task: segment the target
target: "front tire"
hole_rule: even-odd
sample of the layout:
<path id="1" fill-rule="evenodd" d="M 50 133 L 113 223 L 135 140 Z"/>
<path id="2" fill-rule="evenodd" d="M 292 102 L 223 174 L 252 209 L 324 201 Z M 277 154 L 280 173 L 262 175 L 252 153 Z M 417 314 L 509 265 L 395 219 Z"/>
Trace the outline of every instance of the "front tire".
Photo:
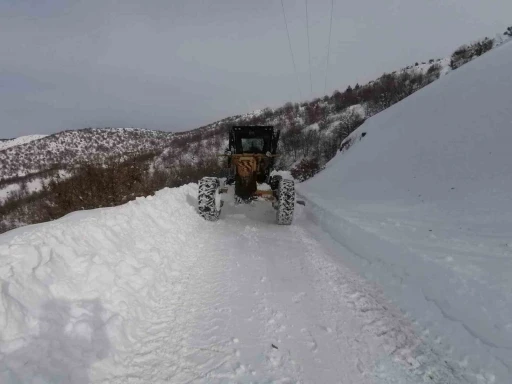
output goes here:
<path id="1" fill-rule="evenodd" d="M 218 178 L 212 177 L 204 177 L 199 181 L 198 200 L 198 207 L 199 213 L 205 220 L 212 221 L 217 221 L 219 218 L 221 210 L 220 190 L 220 182 Z"/>
<path id="2" fill-rule="evenodd" d="M 295 195 L 294 182 L 293 180 L 281 179 L 279 182 L 277 193 L 277 223 L 280 225 L 288 225 L 292 224 L 295 202 Z"/>

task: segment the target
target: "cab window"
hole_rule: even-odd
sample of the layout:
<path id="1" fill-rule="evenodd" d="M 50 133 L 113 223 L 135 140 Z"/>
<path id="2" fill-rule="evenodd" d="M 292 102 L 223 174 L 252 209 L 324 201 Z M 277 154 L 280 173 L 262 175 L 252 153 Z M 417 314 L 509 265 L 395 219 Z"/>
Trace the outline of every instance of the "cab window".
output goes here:
<path id="1" fill-rule="evenodd" d="M 243 138 L 241 139 L 242 143 L 242 149 L 244 153 L 262 153 L 264 148 L 264 139 L 262 138 Z"/>

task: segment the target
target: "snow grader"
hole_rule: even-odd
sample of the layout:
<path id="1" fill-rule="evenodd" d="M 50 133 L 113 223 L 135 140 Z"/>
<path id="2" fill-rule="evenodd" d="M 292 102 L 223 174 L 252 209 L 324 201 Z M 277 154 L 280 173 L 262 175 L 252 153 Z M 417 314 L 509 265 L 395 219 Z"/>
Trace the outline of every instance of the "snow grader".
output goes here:
<path id="1" fill-rule="evenodd" d="M 295 188 L 293 180 L 284 179 L 279 175 L 271 175 L 277 155 L 277 148 L 280 132 L 272 126 L 233 126 L 229 133 L 229 143 L 225 153 L 218 156 L 225 157 L 224 165 L 230 171 L 225 181 L 215 177 L 204 177 L 199 181 L 198 202 L 198 209 L 201 216 L 208 221 L 218 221 L 223 206 L 222 195 L 228 192 L 228 185 L 234 184 L 235 201 L 239 203 L 247 203 L 257 199 L 264 199 L 271 202 L 276 214 L 277 223 L 281 225 L 288 225 L 292 223 L 295 204 Z"/>

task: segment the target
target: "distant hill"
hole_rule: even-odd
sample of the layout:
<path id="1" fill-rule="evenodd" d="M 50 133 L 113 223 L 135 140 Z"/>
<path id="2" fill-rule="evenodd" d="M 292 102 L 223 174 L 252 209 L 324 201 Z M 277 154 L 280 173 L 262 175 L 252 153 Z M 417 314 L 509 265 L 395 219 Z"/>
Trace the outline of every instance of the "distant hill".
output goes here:
<path id="1" fill-rule="evenodd" d="M 8 148 L 28 143 L 32 141 L 41 139 L 47 136 L 48 135 L 29 135 L 11 139 L 0 139 L 0 151 L 4 150 Z"/>
<path id="2" fill-rule="evenodd" d="M 105 158 L 133 151 L 151 151 L 160 150 L 166 147 L 171 143 L 172 133 L 134 128 L 88 128 L 79 130 L 66 131 L 47 136 L 29 136 L 27 141 L 27 136 L 5 142 L 0 144 L 0 179 L 7 179 L 40 172 L 51 167 L 65 168 L 78 162 L 95 158 Z"/>

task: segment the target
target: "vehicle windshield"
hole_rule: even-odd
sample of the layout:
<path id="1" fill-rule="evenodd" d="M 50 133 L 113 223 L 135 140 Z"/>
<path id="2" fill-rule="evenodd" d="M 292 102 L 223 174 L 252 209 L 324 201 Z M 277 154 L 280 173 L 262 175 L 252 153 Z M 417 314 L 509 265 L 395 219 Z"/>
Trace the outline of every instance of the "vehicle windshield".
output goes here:
<path id="1" fill-rule="evenodd" d="M 264 139 L 262 138 L 243 138 L 241 139 L 242 143 L 242 149 L 244 153 L 261 153 L 263 152 L 264 144 Z"/>

